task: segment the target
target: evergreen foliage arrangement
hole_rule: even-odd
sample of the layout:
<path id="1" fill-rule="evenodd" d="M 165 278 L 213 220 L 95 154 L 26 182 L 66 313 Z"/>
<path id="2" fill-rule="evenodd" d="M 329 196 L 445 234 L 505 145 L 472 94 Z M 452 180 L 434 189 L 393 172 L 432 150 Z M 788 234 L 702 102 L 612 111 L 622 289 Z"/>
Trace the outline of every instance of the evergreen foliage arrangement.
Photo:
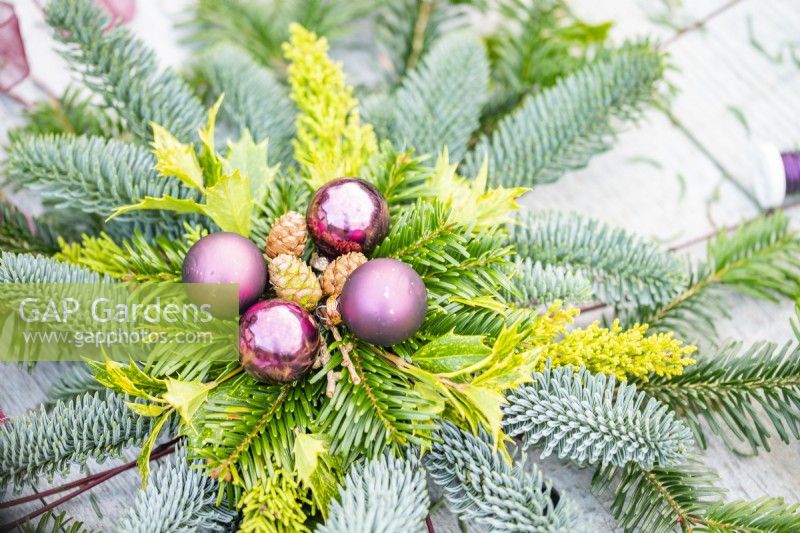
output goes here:
<path id="1" fill-rule="evenodd" d="M 282 384 L 257 381 L 236 362 L 180 361 L 95 362 L 71 366 L 53 386 L 47 407 L 0 423 L 0 497 L 132 448 L 140 449 L 141 490 L 116 524 L 120 531 L 385 532 L 424 531 L 431 508 L 428 479 L 440 489 L 444 503 L 461 519 L 492 531 L 574 531 L 584 520 L 569 494 L 560 493 L 535 465 L 525 465 L 522 453 L 532 448 L 596 469 L 594 489 L 612 493 L 611 512 L 625 531 L 788 531 L 800 528 L 800 509 L 775 498 L 729 502 L 698 454 L 711 436 L 767 450 L 774 435 L 785 443 L 800 437 L 800 368 L 797 345 L 718 343 L 714 323 L 727 312 L 718 299 L 725 289 L 772 300 L 800 298 L 800 238 L 780 211 L 713 238 L 704 261 L 693 264 L 642 238 L 576 214 L 521 211 L 515 200 L 531 187 L 555 181 L 610 147 L 618 127 L 658 101 L 667 58 L 648 40 L 614 46 L 607 40 L 608 24 L 590 25 L 576 18 L 562 2 L 500 1 L 502 25 L 482 41 L 465 32 L 467 9 L 481 9 L 481 2 L 412 0 L 393 2 L 247 2 L 197 0 L 187 22 L 196 60 L 185 76 L 158 66 L 155 55 L 126 29 L 110 24 L 90 0 L 50 0 L 45 15 L 63 54 L 84 84 L 55 103 L 38 106 L 11 136 L 5 170 L 7 184 L 37 192 L 50 210 L 75 209 L 90 217 L 83 236 L 65 233 L 47 217 L 29 222 L 12 204 L 0 203 L 0 283 L 113 283 L 181 280 L 183 261 L 192 245 L 222 230 L 248 238 L 263 250 L 271 231 L 306 209 L 316 190 L 345 175 L 359 176 L 385 201 L 390 222 L 384 239 L 362 259 L 400 260 L 418 275 L 427 291 L 427 310 L 416 332 L 389 347 L 368 342 L 335 321 L 335 291 L 315 306 L 324 288 L 354 277 L 340 264 L 321 286 L 310 267 L 321 263 L 302 226 L 281 229 L 301 239 L 280 260 L 306 305 L 324 313 L 320 347 L 310 373 Z M 328 52 L 347 25 L 361 16 L 374 19 L 383 71 L 375 87 L 354 89 Z M 83 525 L 50 511 L 22 528 L 84 531 Z M 609 322 L 577 325 L 578 305 L 593 302 L 609 305 Z M 178 443 L 174 454 L 150 470 L 150 458 L 159 437 Z"/>

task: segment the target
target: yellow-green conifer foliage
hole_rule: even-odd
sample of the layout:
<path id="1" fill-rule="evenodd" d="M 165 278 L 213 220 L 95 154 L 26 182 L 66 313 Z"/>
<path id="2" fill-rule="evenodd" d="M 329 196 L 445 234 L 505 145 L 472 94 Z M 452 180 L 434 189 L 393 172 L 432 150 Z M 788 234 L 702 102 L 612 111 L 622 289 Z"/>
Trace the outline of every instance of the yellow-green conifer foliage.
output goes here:
<path id="1" fill-rule="evenodd" d="M 697 347 L 684 345 L 669 332 L 647 336 L 648 325 L 637 325 L 625 331 L 615 319 L 610 329 L 602 327 L 596 322 L 585 328 L 573 330 L 557 342 L 544 345 L 539 368 L 544 368 L 545 362 L 548 358 L 552 360 L 553 367 L 571 365 L 577 368 L 583 366 L 593 373 L 599 372 L 616 376 L 620 381 L 633 377 L 646 381 L 650 374 L 667 377 L 681 375 L 685 367 L 696 362 L 687 356 L 695 352 Z"/>
<path id="2" fill-rule="evenodd" d="M 314 189 L 333 179 L 344 176 L 356 176 L 378 146 L 372 126 L 361 124 L 358 109 L 358 102 L 352 95 L 352 88 L 346 85 L 341 64 L 332 61 L 327 54 L 329 46 L 325 37 L 319 38 L 312 32 L 295 23 L 290 26 L 290 41 L 283 46 L 284 54 L 290 64 L 288 68 L 288 77 L 291 88 L 291 97 L 299 109 L 296 121 L 296 137 L 293 141 L 296 161 L 303 166 L 309 185 Z"/>

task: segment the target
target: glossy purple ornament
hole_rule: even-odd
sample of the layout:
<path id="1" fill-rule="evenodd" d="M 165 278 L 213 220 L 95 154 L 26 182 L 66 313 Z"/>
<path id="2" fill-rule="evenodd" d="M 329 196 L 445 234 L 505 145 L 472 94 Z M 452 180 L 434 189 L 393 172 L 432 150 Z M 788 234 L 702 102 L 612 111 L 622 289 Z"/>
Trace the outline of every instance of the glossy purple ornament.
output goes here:
<path id="1" fill-rule="evenodd" d="M 185 283 L 234 283 L 239 285 L 239 310 L 245 310 L 257 300 L 265 290 L 267 279 L 267 270 L 266 263 L 258 247 L 248 239 L 236 233 L 220 232 L 210 234 L 196 242 L 189 250 L 184 260 L 181 280 Z"/>
<path id="2" fill-rule="evenodd" d="M 240 363 L 251 376 L 260 381 L 275 383 L 284 383 L 297 380 L 310 369 L 315 359 L 320 342 L 318 326 L 311 315 L 297 304 L 279 299 L 260 301 L 248 309 L 240 321 Z"/>
<path id="3" fill-rule="evenodd" d="M 378 190 L 371 184 L 360 179 L 347 177 L 331 181 L 316 191 L 310 202 L 307 212 L 307 223 L 310 235 L 321 252 L 330 258 L 351 252 L 370 253 L 385 237 L 389 228 L 389 213 L 387 203 Z"/>
<path id="4" fill-rule="evenodd" d="M 360 339 L 377 345 L 388 346 L 404 341 L 418 331 L 422 324 L 427 310 L 427 293 L 423 280 L 413 269 L 404 263 L 394 259 L 382 258 L 368 261 L 351 273 L 343 288 L 339 303 L 339 310 L 344 322 L 353 334 Z"/>

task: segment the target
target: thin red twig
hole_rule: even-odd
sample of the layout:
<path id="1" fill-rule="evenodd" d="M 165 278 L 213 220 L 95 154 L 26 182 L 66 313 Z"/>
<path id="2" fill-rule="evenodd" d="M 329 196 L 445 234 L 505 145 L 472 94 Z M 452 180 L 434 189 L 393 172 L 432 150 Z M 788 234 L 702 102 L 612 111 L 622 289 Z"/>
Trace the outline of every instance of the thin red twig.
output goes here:
<path id="1" fill-rule="evenodd" d="M 8 531 L 43 514 L 109 480 L 118 475 L 137 466 L 136 460 L 127 463 L 100 473 L 91 475 L 84 478 L 44 492 L 7 502 L 0 503 L 0 508 L 30 502 L 45 496 L 56 494 L 72 488 L 79 487 L 78 489 L 29 513 L 24 516 L 9 523 L 0 525 L 0 531 Z M 174 452 L 177 438 L 156 448 L 150 456 L 151 462 Z"/>
<path id="2" fill-rule="evenodd" d="M 427 515 L 425 521 L 428 532 L 429 533 L 435 533 L 435 530 L 433 525 L 432 520 L 430 515 Z"/>
<path id="3" fill-rule="evenodd" d="M 664 49 L 671 45 L 685 35 L 701 28 L 708 24 L 713 19 L 720 15 L 741 2 L 743 0 L 729 0 L 728 2 L 720 6 L 700 19 L 685 27 L 679 29 L 668 39 L 661 43 L 660 48 Z"/>

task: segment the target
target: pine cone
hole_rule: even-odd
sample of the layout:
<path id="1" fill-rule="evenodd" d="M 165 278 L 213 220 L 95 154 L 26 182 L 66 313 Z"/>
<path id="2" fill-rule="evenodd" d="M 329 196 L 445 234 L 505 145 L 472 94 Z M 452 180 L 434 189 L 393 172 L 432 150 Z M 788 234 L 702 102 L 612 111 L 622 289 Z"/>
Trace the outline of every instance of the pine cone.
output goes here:
<path id="1" fill-rule="evenodd" d="M 322 296 L 322 292 L 316 276 L 309 266 L 296 257 L 288 254 L 280 254 L 269 262 L 269 278 L 279 298 L 294 302 L 309 310 L 314 309 Z"/>
<path id="2" fill-rule="evenodd" d="M 270 258 L 274 258 L 282 254 L 288 254 L 297 257 L 301 256 L 304 250 L 307 237 L 307 230 L 305 217 L 297 212 L 289 211 L 277 219 L 270 230 L 266 243 L 266 255 Z"/>
<path id="3" fill-rule="evenodd" d="M 341 292 L 348 277 L 355 269 L 367 262 L 367 258 L 361 252 L 351 252 L 338 257 L 327 266 L 321 277 L 321 283 L 323 292 L 326 296 L 331 295 L 337 295 Z"/>

